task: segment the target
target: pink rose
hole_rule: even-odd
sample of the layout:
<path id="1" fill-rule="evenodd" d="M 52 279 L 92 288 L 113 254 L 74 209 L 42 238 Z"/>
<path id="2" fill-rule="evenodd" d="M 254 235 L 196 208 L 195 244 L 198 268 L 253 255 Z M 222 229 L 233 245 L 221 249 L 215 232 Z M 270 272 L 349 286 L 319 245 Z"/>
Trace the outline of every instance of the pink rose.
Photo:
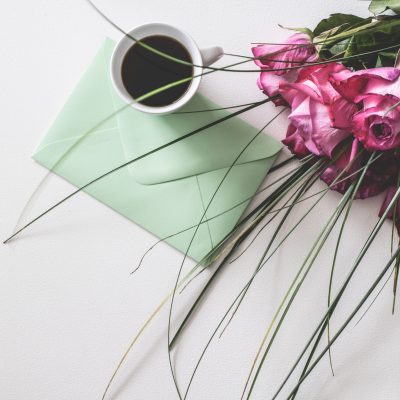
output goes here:
<path id="1" fill-rule="evenodd" d="M 289 119 L 298 136 L 302 137 L 304 145 L 310 152 L 320 156 L 326 156 L 331 157 L 333 151 L 339 143 L 351 135 L 350 128 L 350 122 L 353 115 L 357 110 L 356 106 L 345 99 L 334 89 L 329 80 L 331 74 L 346 69 L 343 65 L 336 63 L 332 63 L 321 67 L 312 67 L 303 69 L 299 75 L 298 80 L 294 83 L 281 83 L 279 89 L 280 93 L 292 109 Z"/>
<path id="2" fill-rule="evenodd" d="M 339 93 L 351 102 L 358 104 L 361 109 L 352 119 L 352 129 L 356 137 L 364 144 L 365 148 L 372 151 L 377 150 L 385 151 L 400 146 L 400 107 L 396 107 L 392 110 L 389 110 L 400 101 L 400 70 L 395 68 L 375 68 L 373 69 L 353 72 L 343 71 L 331 75 L 331 83 Z"/>
<path id="3" fill-rule="evenodd" d="M 286 68 L 300 67 L 307 62 L 317 61 L 316 50 L 309 37 L 301 33 L 297 33 L 289 37 L 284 44 L 274 45 L 259 45 L 251 49 L 255 58 L 255 63 L 263 69 L 270 69 L 275 71 L 262 71 L 258 80 L 258 86 L 269 97 L 279 94 L 279 85 L 284 82 L 295 82 L 299 73 L 299 69 L 286 70 Z M 285 103 L 283 99 L 278 99 L 273 102 L 277 105 L 284 105 Z"/>
<path id="4" fill-rule="evenodd" d="M 383 151 L 395 148 L 400 146 L 400 107 L 396 107 L 392 110 L 389 110 L 399 102 L 388 96 L 372 95 L 363 100 L 363 109 L 353 116 L 353 134 L 363 143 L 365 148 L 369 150 L 381 150 Z"/>
<path id="5" fill-rule="evenodd" d="M 305 34 L 301 33 L 290 35 L 283 44 L 262 44 L 252 48 L 255 59 L 255 63 L 262 68 L 274 69 L 276 75 L 283 75 L 287 72 L 284 69 L 301 65 L 306 61 L 312 61 L 316 60 L 316 50 L 309 37 Z"/>

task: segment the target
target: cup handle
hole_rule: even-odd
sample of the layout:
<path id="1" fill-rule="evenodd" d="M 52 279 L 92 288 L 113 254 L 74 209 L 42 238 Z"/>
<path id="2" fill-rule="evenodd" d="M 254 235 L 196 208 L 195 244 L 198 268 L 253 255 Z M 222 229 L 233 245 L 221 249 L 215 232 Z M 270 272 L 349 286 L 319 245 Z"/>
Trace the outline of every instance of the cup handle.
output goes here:
<path id="1" fill-rule="evenodd" d="M 205 49 L 201 49 L 200 52 L 202 57 L 203 65 L 204 66 L 208 66 L 214 63 L 218 60 L 223 56 L 223 51 L 222 47 L 216 46 L 218 47 L 213 47 Z"/>

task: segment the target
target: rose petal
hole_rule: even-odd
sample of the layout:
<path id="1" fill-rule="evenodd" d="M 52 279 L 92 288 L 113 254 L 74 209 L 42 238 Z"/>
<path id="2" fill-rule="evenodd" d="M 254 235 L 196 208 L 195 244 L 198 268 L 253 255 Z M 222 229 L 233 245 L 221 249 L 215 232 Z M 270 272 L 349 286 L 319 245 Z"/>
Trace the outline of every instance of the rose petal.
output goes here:
<path id="1" fill-rule="evenodd" d="M 324 155 L 331 157 L 333 151 L 339 143 L 351 135 L 352 134 L 348 131 L 331 127 L 331 120 L 329 114 L 329 107 L 325 105 L 312 100 L 310 102 L 310 111 L 312 123 L 312 132 L 311 136 L 312 140 Z"/>
<path id="2" fill-rule="evenodd" d="M 324 155 L 320 148 L 316 144 L 312 137 L 313 128 L 310 109 L 310 101 L 311 101 L 309 97 L 303 96 L 303 100 L 296 107 L 292 109 L 292 113 L 288 117 L 291 122 L 296 128 L 298 130 L 298 134 L 302 137 L 305 145 L 309 151 L 315 154 L 320 156 Z"/>
<path id="3" fill-rule="evenodd" d="M 275 96 L 280 94 L 279 88 L 281 84 L 291 83 L 295 81 L 297 77 L 297 72 L 293 71 L 285 75 L 277 75 L 272 72 L 261 72 L 257 82 L 260 89 L 269 97 Z M 286 101 L 280 98 L 274 101 L 275 105 L 287 105 Z"/>
<path id="4" fill-rule="evenodd" d="M 390 95 L 400 98 L 400 83 L 398 79 L 400 75 L 400 70 L 396 68 L 386 67 L 381 68 L 376 68 L 351 72 L 345 70 L 337 73 L 333 73 L 331 77 L 331 82 L 334 88 L 344 97 L 350 101 L 357 103 L 361 101 L 367 96 L 371 94 Z"/>
<path id="5" fill-rule="evenodd" d="M 282 140 L 283 144 L 286 145 L 293 154 L 302 157 L 307 155 L 310 153 L 306 146 L 305 145 L 304 140 L 299 133 L 299 130 L 292 124 L 290 124 L 287 131 L 285 140 Z"/>
<path id="6" fill-rule="evenodd" d="M 331 121 L 331 126 L 340 129 L 350 130 L 353 116 L 358 110 L 355 104 L 352 103 L 341 97 L 339 97 L 330 104 L 329 109 L 329 114 Z"/>

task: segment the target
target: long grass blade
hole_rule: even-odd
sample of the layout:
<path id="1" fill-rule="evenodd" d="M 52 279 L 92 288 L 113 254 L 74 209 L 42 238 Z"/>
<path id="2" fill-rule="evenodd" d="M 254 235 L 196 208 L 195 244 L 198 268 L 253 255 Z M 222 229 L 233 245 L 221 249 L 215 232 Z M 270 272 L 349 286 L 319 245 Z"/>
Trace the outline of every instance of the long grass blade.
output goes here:
<path id="1" fill-rule="evenodd" d="M 355 328 L 363 319 L 370 310 L 373 306 L 378 298 L 385 288 L 394 274 L 395 270 L 395 268 L 393 268 L 390 274 L 377 293 L 361 316 L 354 325 Z M 393 254 L 394 250 L 393 251 L 391 254 Z"/>

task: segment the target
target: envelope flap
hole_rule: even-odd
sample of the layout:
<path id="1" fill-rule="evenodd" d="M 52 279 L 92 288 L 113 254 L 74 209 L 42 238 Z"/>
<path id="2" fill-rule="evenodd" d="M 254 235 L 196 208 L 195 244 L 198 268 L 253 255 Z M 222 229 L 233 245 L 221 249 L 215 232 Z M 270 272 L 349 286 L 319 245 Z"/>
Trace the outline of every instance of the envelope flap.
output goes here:
<path id="1" fill-rule="evenodd" d="M 257 134 L 259 130 L 237 117 L 235 117 L 198 133 L 193 136 L 157 152 L 131 165 L 130 172 L 136 181 L 142 184 L 157 184 L 209 172 L 230 166 L 246 146 Z M 227 110 L 211 111 L 196 113 L 182 113 L 159 116 L 151 115 L 129 108 L 117 115 L 118 124 L 126 159 L 129 160 L 180 137 L 194 130 L 219 119 L 229 114 Z M 254 140 L 236 163 L 241 164 L 274 156 L 279 152 L 282 146 L 279 142 L 263 133 Z M 182 111 L 215 109 L 219 106 L 201 94 L 196 94 L 189 104 Z M 115 107 L 120 107 L 121 103 L 118 94 L 113 92 Z"/>

